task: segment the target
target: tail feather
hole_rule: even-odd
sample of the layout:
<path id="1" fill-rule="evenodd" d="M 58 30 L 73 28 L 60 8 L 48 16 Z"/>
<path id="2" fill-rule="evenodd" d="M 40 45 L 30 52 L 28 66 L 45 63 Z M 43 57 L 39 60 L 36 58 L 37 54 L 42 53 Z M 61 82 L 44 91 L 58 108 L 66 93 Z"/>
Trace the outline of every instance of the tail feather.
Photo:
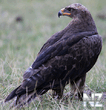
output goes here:
<path id="1" fill-rule="evenodd" d="M 33 93 L 27 94 L 27 93 L 20 96 L 21 97 L 16 97 L 18 98 L 14 101 L 13 106 L 16 106 L 14 107 L 18 108 L 22 107 L 27 104 L 29 105 L 32 100 L 33 100 L 38 96 L 42 95 L 48 91 L 48 89 L 39 89 L 36 91 L 31 92 Z"/>
<path id="2" fill-rule="evenodd" d="M 17 95 L 16 92 L 20 86 L 18 87 L 9 94 L 5 100 L 5 102 L 6 102 L 12 99 Z"/>
<path id="3" fill-rule="evenodd" d="M 30 68 L 26 71 L 24 75 L 24 79 L 21 85 L 14 90 L 9 94 L 5 100 L 5 102 L 9 101 L 15 97 L 16 97 L 13 102 L 12 107 L 20 107 L 31 102 L 32 100 L 36 98 L 36 96 L 41 95 L 42 95 L 47 92 L 50 88 L 50 86 L 48 82 L 51 81 L 47 78 L 51 75 L 47 74 L 42 74 L 45 73 L 51 73 L 51 67 L 46 68 L 42 67 L 43 68 L 38 68 L 40 69 L 35 71 L 31 68 Z M 32 76 L 28 75 L 29 73 L 30 75 L 30 71 Z M 46 80 L 46 84 L 45 82 Z"/>
<path id="4" fill-rule="evenodd" d="M 17 94 L 17 90 L 21 87 L 20 86 L 18 87 L 9 94 L 5 100 L 5 102 L 9 101 L 15 97 L 16 97 L 13 102 L 10 106 L 10 108 L 14 108 L 12 107 L 18 108 L 22 107 L 27 104 L 29 105 L 32 100 L 34 100 L 39 94 L 39 96 L 42 95 L 47 92 L 49 88 L 43 89 L 39 89 L 30 93 L 27 93 L 27 92 L 21 95 Z"/>
<path id="5" fill-rule="evenodd" d="M 30 95 L 24 94 L 20 96 L 17 96 L 13 103 L 12 102 L 11 107 L 15 107 L 18 108 L 22 107 L 27 104 L 31 104 L 29 103 L 36 97 L 36 93 L 32 92 L 34 93 L 28 94 Z"/>

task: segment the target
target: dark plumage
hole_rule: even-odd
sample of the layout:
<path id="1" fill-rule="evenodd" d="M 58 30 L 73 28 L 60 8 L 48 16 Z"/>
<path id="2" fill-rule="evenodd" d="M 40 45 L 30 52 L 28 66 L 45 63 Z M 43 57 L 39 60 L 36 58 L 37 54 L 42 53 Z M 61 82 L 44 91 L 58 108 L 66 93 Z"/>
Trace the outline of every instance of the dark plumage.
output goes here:
<path id="1" fill-rule="evenodd" d="M 59 11 L 58 16 L 67 16 L 73 18 L 73 19 L 66 28 L 59 32 L 53 35 L 43 46 L 38 54 L 38 55 L 31 67 L 27 69 L 23 76 L 23 81 L 20 86 L 15 89 L 15 90 L 11 92 L 5 100 L 6 103 L 8 101 L 15 97 L 17 97 L 16 101 L 14 103 L 15 106 L 20 106 L 26 103 L 31 101 L 33 99 L 38 95 L 41 95 L 45 93 L 50 89 L 54 90 L 53 91 L 53 96 L 57 95 L 59 99 L 60 98 L 61 98 L 63 94 L 64 87 L 70 82 L 72 90 L 73 93 L 78 92 L 78 96 L 81 101 L 83 96 L 83 91 L 85 82 L 86 74 L 93 66 L 97 60 L 98 57 L 101 51 L 102 45 L 102 40 L 100 35 L 98 35 L 98 34 L 95 23 L 90 13 L 87 9 L 87 8 L 82 5 L 78 3 L 76 3 L 70 5 Z"/>

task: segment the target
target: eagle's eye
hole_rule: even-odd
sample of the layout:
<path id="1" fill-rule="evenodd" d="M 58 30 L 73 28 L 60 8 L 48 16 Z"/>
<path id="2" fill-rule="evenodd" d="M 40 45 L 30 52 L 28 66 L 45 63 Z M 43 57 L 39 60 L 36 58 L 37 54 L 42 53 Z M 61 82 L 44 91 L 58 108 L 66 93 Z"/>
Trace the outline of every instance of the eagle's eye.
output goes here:
<path id="1" fill-rule="evenodd" d="M 76 9 L 70 7 L 66 8 L 66 9 L 71 12 L 75 10 L 76 10 Z"/>
<path id="2" fill-rule="evenodd" d="M 74 9 L 70 8 L 67 8 L 68 11 L 72 11 Z"/>

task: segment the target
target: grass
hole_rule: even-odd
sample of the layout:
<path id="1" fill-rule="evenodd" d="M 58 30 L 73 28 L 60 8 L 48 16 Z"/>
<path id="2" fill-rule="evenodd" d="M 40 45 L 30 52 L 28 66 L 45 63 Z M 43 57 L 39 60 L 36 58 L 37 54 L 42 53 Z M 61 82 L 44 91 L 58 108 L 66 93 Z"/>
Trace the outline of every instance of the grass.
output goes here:
<path id="1" fill-rule="evenodd" d="M 22 76 L 25 70 L 31 65 L 40 49 L 50 36 L 59 31 L 63 29 L 70 22 L 70 18 L 66 17 L 61 17 L 61 19 L 57 19 L 57 12 L 62 8 L 72 3 L 78 2 L 81 3 L 87 7 L 91 13 L 94 19 L 97 26 L 98 32 L 104 37 L 103 42 L 103 48 L 98 60 L 96 64 L 91 71 L 88 72 L 86 80 L 86 84 L 88 85 L 90 89 L 94 90 L 96 92 L 106 92 L 106 51 L 105 46 L 106 48 L 106 42 L 105 38 L 106 34 L 106 20 L 104 20 L 100 19 L 96 16 L 101 13 L 106 14 L 106 10 L 105 3 L 106 5 L 106 0 L 70 0 L 65 1 L 55 0 L 54 1 L 48 0 L 0 0 L 0 110 L 9 110 L 9 103 L 6 104 L 2 103 L 8 94 L 21 83 L 22 79 Z M 68 101 L 64 100 L 63 102 L 54 100 L 49 94 L 50 93 L 46 93 L 43 97 L 42 95 L 42 100 L 38 99 L 35 103 L 34 101 L 30 104 L 29 108 L 27 107 L 24 109 L 29 110 L 27 109 L 34 110 L 67 110 L 82 110 L 82 103 L 77 101 L 73 101 L 73 104 L 68 98 Z M 23 20 L 22 22 L 16 22 L 15 19 L 18 16 L 22 16 Z M 98 110 L 101 110 L 106 108 L 98 108 Z M 89 109 L 93 109 L 95 108 L 91 108 Z"/>

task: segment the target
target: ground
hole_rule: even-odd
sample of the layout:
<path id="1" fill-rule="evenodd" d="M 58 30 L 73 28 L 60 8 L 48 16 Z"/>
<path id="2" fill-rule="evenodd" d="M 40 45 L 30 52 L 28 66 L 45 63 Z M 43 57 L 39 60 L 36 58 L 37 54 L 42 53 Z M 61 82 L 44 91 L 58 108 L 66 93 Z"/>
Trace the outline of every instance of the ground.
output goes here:
<path id="1" fill-rule="evenodd" d="M 95 21 L 99 33 L 103 38 L 103 46 L 102 51 L 96 64 L 92 69 L 92 70 L 87 73 L 86 84 L 90 90 L 101 93 L 102 92 L 106 93 L 106 48 L 105 50 L 106 44 L 106 18 L 104 17 L 106 14 L 106 0 L 66 0 L 63 1 L 59 0 L 53 0 L 55 1 L 47 0 L 0 0 L 0 110 L 9 110 L 9 102 L 5 105 L 3 102 L 7 95 L 16 87 L 20 84 L 22 80 L 22 76 L 24 72 L 33 62 L 37 54 L 42 46 L 47 40 L 50 36 L 59 31 L 65 28 L 67 25 L 71 20 L 70 18 L 66 17 L 61 17 L 60 20 L 57 16 L 58 11 L 62 8 L 73 3 L 79 2 L 87 7 L 91 13 Z M 70 101 L 70 98 L 66 100 L 57 101 L 51 97 L 50 92 L 48 92 L 42 97 L 30 104 L 29 108 L 27 107 L 24 109 L 39 110 L 72 110 L 79 110 L 83 108 L 82 102 L 74 101 Z M 66 88 L 65 92 L 69 92 L 69 84 Z M 98 108 L 98 110 L 106 109 L 106 108 Z M 22 20 L 15 20 L 18 18 L 22 18 Z M 89 107 L 91 109 L 95 109 L 90 107 Z"/>

